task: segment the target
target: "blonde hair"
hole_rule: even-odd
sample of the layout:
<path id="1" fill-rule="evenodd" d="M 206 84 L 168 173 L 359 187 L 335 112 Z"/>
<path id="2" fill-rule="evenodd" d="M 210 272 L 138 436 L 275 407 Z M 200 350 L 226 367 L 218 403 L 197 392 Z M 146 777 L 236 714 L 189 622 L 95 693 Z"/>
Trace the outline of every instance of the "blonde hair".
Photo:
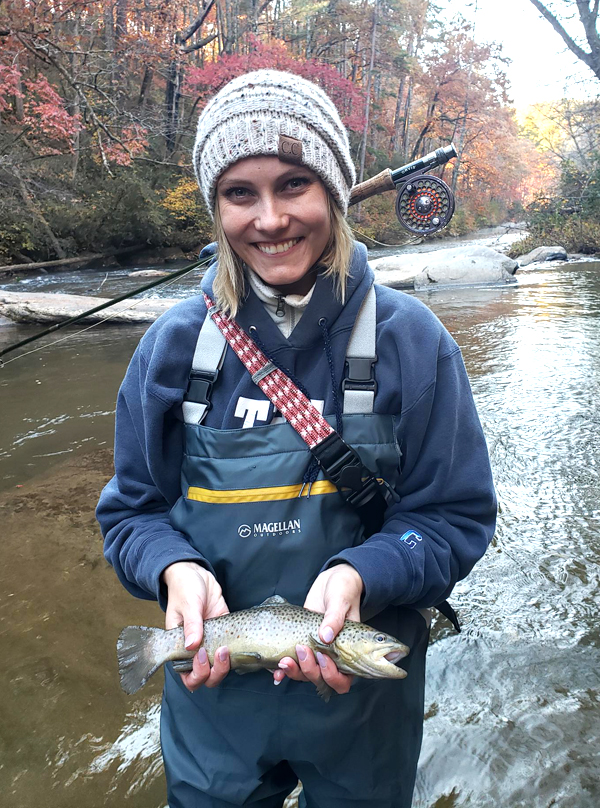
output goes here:
<path id="1" fill-rule="evenodd" d="M 220 216 L 218 200 L 214 212 L 214 238 L 218 246 L 218 267 L 213 289 L 217 303 L 228 316 L 235 317 L 244 293 L 244 267 L 242 261 L 232 248 L 225 234 Z M 328 242 L 318 262 L 320 266 L 325 267 L 324 276 L 334 278 L 336 295 L 345 303 L 346 284 L 354 247 L 352 233 L 346 219 L 329 191 L 327 190 L 328 205 L 331 230 Z"/>

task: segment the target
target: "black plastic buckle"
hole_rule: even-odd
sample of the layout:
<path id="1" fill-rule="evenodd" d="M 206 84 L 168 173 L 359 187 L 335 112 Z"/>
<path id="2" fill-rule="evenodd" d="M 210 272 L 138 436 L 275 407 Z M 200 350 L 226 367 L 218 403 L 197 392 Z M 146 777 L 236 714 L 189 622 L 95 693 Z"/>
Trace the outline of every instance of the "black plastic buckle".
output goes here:
<path id="1" fill-rule="evenodd" d="M 218 372 L 197 371 L 191 370 L 187 391 L 184 397 L 184 400 L 204 405 L 210 409 L 211 405 L 209 397 L 212 387 L 218 376 Z"/>
<path id="2" fill-rule="evenodd" d="M 359 508 L 380 492 L 380 487 L 378 482 L 371 472 L 365 467 L 358 453 L 343 440 L 335 431 L 319 444 L 310 450 L 317 459 L 326 477 L 335 484 L 348 502 L 355 507 Z"/>
<path id="3" fill-rule="evenodd" d="M 342 382 L 342 390 L 356 390 L 373 392 L 375 394 L 377 391 L 377 383 L 374 377 L 374 365 L 377 359 L 366 358 L 348 357 L 346 361 L 348 369 L 348 375 Z"/>

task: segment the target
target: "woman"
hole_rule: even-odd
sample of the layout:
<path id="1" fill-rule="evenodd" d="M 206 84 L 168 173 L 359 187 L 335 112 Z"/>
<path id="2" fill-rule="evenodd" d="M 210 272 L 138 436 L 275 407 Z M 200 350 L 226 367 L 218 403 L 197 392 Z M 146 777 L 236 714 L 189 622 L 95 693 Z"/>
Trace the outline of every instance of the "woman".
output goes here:
<path id="1" fill-rule="evenodd" d="M 292 74 L 261 70 L 234 79 L 214 97 L 200 116 L 193 163 L 215 226 L 217 256 L 201 283 L 204 294 L 177 305 L 150 327 L 137 349 L 119 393 L 114 474 L 97 507 L 108 559 L 128 590 L 140 598 L 157 598 L 166 613 L 167 629 L 183 622 L 187 648 L 198 649 L 205 619 L 257 604 L 275 593 L 324 614 L 319 636 L 329 643 L 347 619 L 365 619 L 410 645 L 405 681 L 353 682 L 326 656 L 298 646 L 296 660 L 285 658 L 273 675 L 229 676 L 228 648 L 218 649 L 212 668 L 201 648 L 188 675 L 166 670 L 160 732 L 171 808 L 241 805 L 280 806 L 299 777 L 304 785 L 304 804 L 316 808 L 410 807 L 421 738 L 428 607 L 442 601 L 485 551 L 494 530 L 495 501 L 487 451 L 458 347 L 437 319 L 416 298 L 374 284 L 363 246 L 353 242 L 344 218 L 355 177 L 347 136 L 333 103 L 318 87 Z M 380 530 L 367 538 L 357 513 L 323 477 L 302 439 L 276 411 L 231 349 L 220 343 L 206 313 L 211 301 L 244 329 L 273 362 L 294 378 L 392 494 Z M 313 684 L 324 681 L 339 694 L 326 704 L 318 698 Z M 372 336 L 376 348 L 364 351 Z"/>

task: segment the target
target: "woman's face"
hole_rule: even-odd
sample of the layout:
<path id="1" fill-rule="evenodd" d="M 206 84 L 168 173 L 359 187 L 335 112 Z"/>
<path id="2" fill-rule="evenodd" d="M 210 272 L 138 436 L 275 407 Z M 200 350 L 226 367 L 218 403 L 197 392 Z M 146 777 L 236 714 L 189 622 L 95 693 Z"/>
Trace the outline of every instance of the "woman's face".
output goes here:
<path id="1" fill-rule="evenodd" d="M 311 271 L 325 249 L 331 230 L 327 191 L 318 176 L 309 168 L 284 162 L 274 156 L 245 158 L 222 173 L 217 185 L 217 202 L 223 229 L 232 248 L 238 256 L 256 272 L 264 282 L 285 294 L 307 294 L 314 282 L 314 275 Z"/>

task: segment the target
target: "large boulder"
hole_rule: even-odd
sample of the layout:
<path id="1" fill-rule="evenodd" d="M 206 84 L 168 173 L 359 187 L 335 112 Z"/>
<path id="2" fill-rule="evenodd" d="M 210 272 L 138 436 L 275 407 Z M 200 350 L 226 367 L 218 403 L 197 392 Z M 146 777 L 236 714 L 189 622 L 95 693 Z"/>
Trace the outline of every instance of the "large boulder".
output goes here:
<path id="1" fill-rule="evenodd" d="M 489 247 L 472 246 L 443 249 L 434 252 L 418 253 L 390 256 L 370 262 L 375 269 L 376 282 L 396 288 L 410 287 L 422 289 L 434 286 L 494 284 L 502 284 L 513 281 L 514 274 L 518 266 L 517 262 Z"/>
<path id="2" fill-rule="evenodd" d="M 541 246 L 524 255 L 518 257 L 517 261 L 520 267 L 527 266 L 533 263 L 539 263 L 556 260 L 563 261 L 567 261 L 567 253 L 564 247 L 560 246 Z"/>

